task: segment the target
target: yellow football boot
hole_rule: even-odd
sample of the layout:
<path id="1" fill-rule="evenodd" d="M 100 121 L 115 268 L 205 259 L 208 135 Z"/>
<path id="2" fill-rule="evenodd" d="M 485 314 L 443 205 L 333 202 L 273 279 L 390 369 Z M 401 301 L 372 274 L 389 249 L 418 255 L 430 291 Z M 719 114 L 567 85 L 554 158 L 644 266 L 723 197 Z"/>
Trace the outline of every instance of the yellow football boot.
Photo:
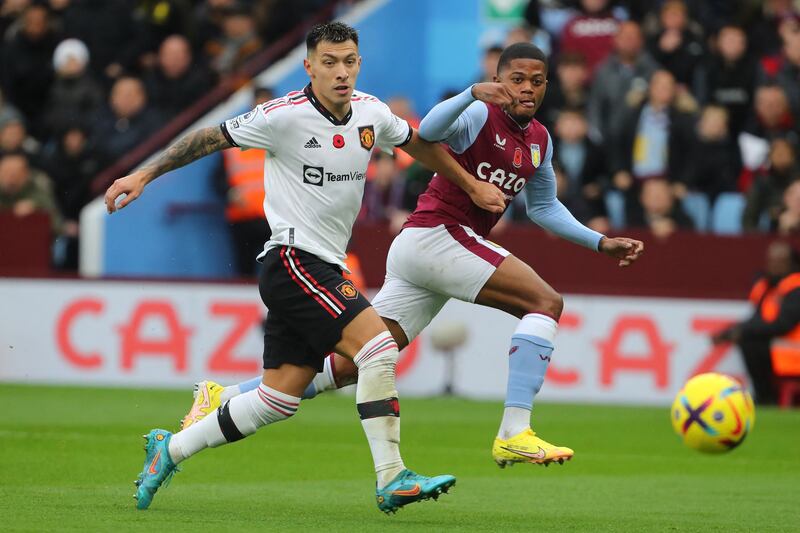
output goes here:
<path id="1" fill-rule="evenodd" d="M 492 450 L 492 454 L 495 461 L 501 468 L 518 463 L 542 464 L 546 466 L 553 462 L 561 464 L 573 457 L 574 453 L 572 449 L 553 445 L 538 437 L 534 431 L 530 429 L 526 430 L 508 439 L 495 438 Z"/>
<path id="2" fill-rule="evenodd" d="M 220 398 L 221 394 L 225 387 L 211 381 L 203 381 L 195 384 L 194 402 L 188 414 L 182 419 L 181 426 L 181 430 L 185 429 L 202 419 L 220 406 L 221 403 Z"/>

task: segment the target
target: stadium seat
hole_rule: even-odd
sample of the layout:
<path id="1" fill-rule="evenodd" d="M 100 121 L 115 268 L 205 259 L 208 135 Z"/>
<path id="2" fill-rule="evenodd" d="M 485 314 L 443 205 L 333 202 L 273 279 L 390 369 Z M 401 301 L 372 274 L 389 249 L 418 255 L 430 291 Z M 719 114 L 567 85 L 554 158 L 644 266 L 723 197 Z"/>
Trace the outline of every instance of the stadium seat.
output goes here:
<path id="1" fill-rule="evenodd" d="M 713 207 L 711 219 L 711 231 L 716 234 L 731 235 L 740 234 L 742 231 L 742 217 L 745 205 L 745 197 L 739 193 L 726 192 L 719 195 Z"/>
<path id="2" fill-rule="evenodd" d="M 706 194 L 697 192 L 691 192 L 684 197 L 681 204 L 685 212 L 691 219 L 694 224 L 696 230 L 700 232 L 707 232 L 711 209 L 709 200 Z"/>
<path id="3" fill-rule="evenodd" d="M 611 227 L 614 229 L 623 229 L 625 226 L 625 198 L 623 193 L 619 191 L 613 190 L 605 193 L 605 202 Z"/>

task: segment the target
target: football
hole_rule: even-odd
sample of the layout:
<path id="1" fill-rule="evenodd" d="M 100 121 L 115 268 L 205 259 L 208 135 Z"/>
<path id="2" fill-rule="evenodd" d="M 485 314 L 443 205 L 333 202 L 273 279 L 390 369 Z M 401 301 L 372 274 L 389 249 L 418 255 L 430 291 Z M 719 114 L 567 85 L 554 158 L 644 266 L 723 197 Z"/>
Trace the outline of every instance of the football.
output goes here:
<path id="1" fill-rule="evenodd" d="M 671 419 L 674 430 L 686 446 L 702 452 L 715 454 L 729 451 L 741 444 L 753 427 L 755 419 L 755 410 L 751 396 L 742 383 L 726 375 L 717 373 L 706 373 L 692 377 L 676 395 L 671 411 Z"/>

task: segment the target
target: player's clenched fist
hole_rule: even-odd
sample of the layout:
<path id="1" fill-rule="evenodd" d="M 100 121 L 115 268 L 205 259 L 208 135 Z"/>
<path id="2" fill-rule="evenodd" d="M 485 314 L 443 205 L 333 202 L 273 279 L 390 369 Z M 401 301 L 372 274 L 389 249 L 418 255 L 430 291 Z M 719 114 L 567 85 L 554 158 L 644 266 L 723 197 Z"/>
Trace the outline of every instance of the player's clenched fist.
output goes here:
<path id="1" fill-rule="evenodd" d="M 105 196 L 105 203 L 109 214 L 114 213 L 117 209 L 121 209 L 133 201 L 140 196 L 147 182 L 146 175 L 142 172 L 135 172 L 127 176 L 117 179 L 107 190 Z M 123 194 L 127 196 L 116 205 L 116 199 Z"/>
<path id="2" fill-rule="evenodd" d="M 505 195 L 495 186 L 486 182 L 475 180 L 472 187 L 468 192 L 469 195 L 474 204 L 487 211 L 495 213 L 502 213 L 505 209 Z"/>
<path id="3" fill-rule="evenodd" d="M 613 258 L 619 259 L 619 266 L 625 267 L 630 265 L 640 257 L 644 250 L 644 244 L 640 241 L 623 237 L 611 238 L 607 237 L 603 237 L 600 242 L 598 247 L 600 251 Z"/>
<path id="4" fill-rule="evenodd" d="M 512 105 L 514 97 L 504 84 L 498 83 L 485 82 L 473 85 L 472 90 L 472 95 L 477 99 L 486 103 L 490 103 L 502 106 Z"/>

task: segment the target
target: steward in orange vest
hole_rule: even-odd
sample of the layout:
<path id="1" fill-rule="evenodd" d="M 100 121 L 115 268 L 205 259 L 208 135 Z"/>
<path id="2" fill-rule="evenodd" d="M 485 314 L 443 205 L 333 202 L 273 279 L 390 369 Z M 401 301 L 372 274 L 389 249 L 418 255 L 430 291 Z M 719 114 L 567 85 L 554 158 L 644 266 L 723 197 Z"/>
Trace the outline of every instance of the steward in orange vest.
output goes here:
<path id="1" fill-rule="evenodd" d="M 234 249 L 234 265 L 236 273 L 241 276 L 252 276 L 257 274 L 256 256 L 261 252 L 270 232 L 263 206 L 265 196 L 264 185 L 264 163 L 266 154 L 264 150 L 252 149 L 246 150 L 230 149 L 222 151 L 222 169 L 217 180 L 218 186 L 226 199 L 225 215 L 230 227 Z"/>
<path id="2" fill-rule="evenodd" d="M 767 273 L 756 281 L 750 292 L 749 299 L 754 307 L 754 313 L 748 320 L 738 323 L 714 336 L 714 342 L 736 342 L 740 347 L 759 403 L 775 403 L 774 376 L 800 376 L 800 275 L 797 254 L 786 242 L 776 241 L 769 246 L 767 253 Z"/>

